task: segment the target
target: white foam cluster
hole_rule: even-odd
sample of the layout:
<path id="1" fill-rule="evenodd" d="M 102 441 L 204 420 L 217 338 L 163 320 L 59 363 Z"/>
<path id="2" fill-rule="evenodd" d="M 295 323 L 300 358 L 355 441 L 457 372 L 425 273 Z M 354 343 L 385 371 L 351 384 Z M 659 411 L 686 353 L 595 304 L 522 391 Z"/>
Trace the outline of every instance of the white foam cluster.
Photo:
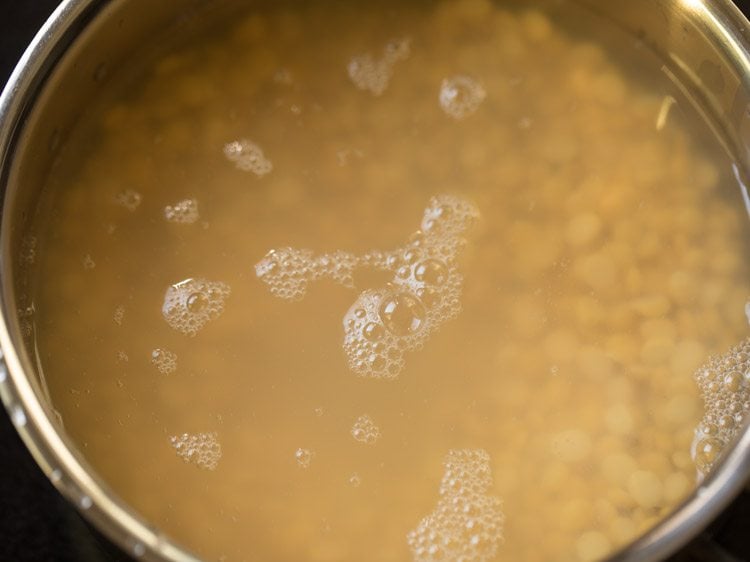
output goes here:
<path id="1" fill-rule="evenodd" d="M 750 337 L 722 355 L 713 357 L 696 372 L 694 376 L 704 402 L 704 416 L 696 429 L 691 449 L 692 456 L 700 475 L 704 476 L 711 470 L 719 456 L 741 427 L 747 413 L 750 409 Z"/>
<path id="2" fill-rule="evenodd" d="M 249 140 L 245 139 L 242 139 L 225 144 L 223 151 L 225 156 L 229 161 L 233 162 L 238 169 L 252 173 L 257 176 L 261 177 L 271 172 L 273 168 L 272 163 L 265 155 L 260 146 Z"/>
<path id="3" fill-rule="evenodd" d="M 178 202 L 173 205 L 167 205 L 164 209 L 164 215 L 167 221 L 180 224 L 194 224 L 199 218 L 198 202 L 194 199 L 186 199 Z"/>
<path id="4" fill-rule="evenodd" d="M 222 455 L 221 446 L 216 432 L 191 434 L 187 433 L 170 437 L 170 442 L 180 458 L 185 462 L 193 464 L 203 469 L 210 470 L 215 470 L 218 466 L 219 461 Z"/>
<path id="5" fill-rule="evenodd" d="M 441 195 L 432 198 L 423 215 L 420 229 L 412 235 L 404 246 L 391 251 L 372 251 L 359 256 L 340 251 L 317 256 L 309 249 L 282 248 L 270 251 L 255 267 L 257 277 L 268 285 L 272 294 L 286 300 L 301 300 L 306 293 L 309 283 L 327 277 L 347 287 L 353 287 L 353 272 L 358 266 L 393 272 L 393 279 L 384 287 L 363 291 L 344 316 L 344 350 L 350 367 L 357 375 L 380 378 L 397 377 L 405 365 L 403 354 L 419 348 L 435 330 L 460 312 L 460 298 L 463 280 L 456 262 L 460 250 L 465 243 L 463 235 L 479 215 L 476 206 L 460 197 Z"/>
<path id="6" fill-rule="evenodd" d="M 177 368 L 177 356 L 175 353 L 163 348 L 155 348 L 151 354 L 151 363 L 156 366 L 158 371 L 163 374 L 172 374 Z"/>
<path id="7" fill-rule="evenodd" d="M 460 120 L 474 113 L 486 97 L 486 91 L 480 82 L 468 76 L 458 75 L 443 80 L 441 86 L 439 94 L 439 103 L 444 112 L 452 118 Z"/>
<path id="8" fill-rule="evenodd" d="M 444 195 L 433 198 L 424 213 L 421 230 L 415 233 L 404 247 L 387 255 L 384 259 L 388 269 L 394 272 L 394 277 L 386 287 L 379 289 L 368 289 L 361 294 L 344 316 L 344 348 L 350 368 L 358 375 L 379 378 L 395 378 L 405 366 L 404 353 L 419 349 L 434 331 L 461 311 L 460 299 L 463 279 L 456 262 L 459 250 L 465 242 L 462 235 L 479 216 L 476 206 L 458 197 Z M 370 261 L 376 262 L 380 259 L 379 255 Z"/>
<path id="9" fill-rule="evenodd" d="M 308 449 L 302 448 L 298 448 L 295 452 L 295 459 L 299 467 L 306 469 L 311 465 L 312 459 L 314 455 L 314 452 Z"/>
<path id="10" fill-rule="evenodd" d="M 312 250 L 286 247 L 269 251 L 263 259 L 255 265 L 256 276 L 267 284 L 272 294 L 285 300 L 295 301 L 300 300 L 305 296 L 309 283 L 324 278 L 328 278 L 339 284 L 349 287 L 354 287 L 353 276 L 354 269 L 358 264 L 358 260 L 354 255 L 344 252 L 315 256 Z"/>
<path id="11" fill-rule="evenodd" d="M 487 493 L 492 483 L 489 454 L 483 449 L 450 450 L 444 462 L 445 471 L 439 489 L 440 497 L 434 510 L 418 524 L 416 528 L 408 533 L 407 540 L 415 562 L 475 561 L 480 562 L 493 559 L 503 538 L 504 515 L 501 510 L 501 500 Z"/>
<path id="12" fill-rule="evenodd" d="M 370 416 L 365 414 L 357 418 L 351 430 L 351 434 L 356 441 L 367 444 L 374 444 L 380 438 L 381 434 L 379 427 L 375 423 Z"/>
<path id="13" fill-rule="evenodd" d="M 142 197 L 140 193 L 132 189 L 126 189 L 119 193 L 115 197 L 115 203 L 120 206 L 125 208 L 131 212 L 135 211 L 142 201 Z"/>
<path id="14" fill-rule="evenodd" d="M 410 39 L 404 38 L 388 41 L 379 60 L 370 53 L 363 54 L 352 57 L 347 66 L 348 76 L 358 89 L 368 91 L 376 96 L 382 95 L 387 88 L 391 79 L 395 63 L 408 58 L 410 54 Z"/>
<path id="15" fill-rule="evenodd" d="M 190 278 L 170 286 L 166 291 L 162 308 L 163 315 L 170 327 L 186 335 L 193 336 L 208 322 L 218 317 L 224 311 L 224 304 L 231 291 L 228 285 L 222 282 Z"/>

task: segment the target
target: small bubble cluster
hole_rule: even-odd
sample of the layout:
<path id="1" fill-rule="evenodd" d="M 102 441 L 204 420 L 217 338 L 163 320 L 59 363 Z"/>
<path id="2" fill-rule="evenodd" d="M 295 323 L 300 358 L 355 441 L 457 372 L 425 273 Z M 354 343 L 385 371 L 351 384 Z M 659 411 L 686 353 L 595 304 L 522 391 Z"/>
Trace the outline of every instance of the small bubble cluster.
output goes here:
<path id="1" fill-rule="evenodd" d="M 263 259 L 255 265 L 256 276 L 267 284 L 272 294 L 285 300 L 296 301 L 301 300 L 305 295 L 309 283 L 325 278 L 330 279 L 337 283 L 350 288 L 354 286 L 353 272 L 358 263 L 357 258 L 351 254 L 340 252 L 315 256 L 312 250 L 286 247 L 269 251 Z"/>
<path id="2" fill-rule="evenodd" d="M 115 203 L 131 212 L 135 211 L 142 202 L 142 197 L 140 193 L 131 189 L 127 189 L 115 195 Z"/>
<path id="3" fill-rule="evenodd" d="M 313 458 L 314 452 L 308 449 L 302 448 L 298 448 L 295 452 L 294 456 L 298 466 L 305 469 L 309 468 Z"/>
<path id="4" fill-rule="evenodd" d="M 117 357 L 118 361 L 123 362 L 127 362 L 129 361 L 129 357 L 127 353 L 125 351 L 121 350 L 117 352 Z"/>
<path id="5" fill-rule="evenodd" d="M 268 285 L 272 294 L 282 299 L 295 301 L 304 298 L 309 283 L 324 278 L 329 278 L 347 287 L 353 287 L 353 272 L 358 267 L 369 267 L 393 273 L 393 278 L 385 287 L 363 291 L 344 316 L 344 350 L 350 367 L 357 375 L 380 378 L 395 378 L 405 366 L 404 352 L 419 349 L 433 332 L 460 312 L 460 298 L 463 278 L 455 261 L 465 242 L 463 235 L 479 216 L 476 206 L 460 197 L 441 195 L 432 198 L 423 215 L 421 229 L 413 233 L 405 245 L 393 251 L 372 251 L 360 256 L 340 251 L 316 256 L 310 249 L 283 248 L 270 251 L 255 267 L 257 277 Z"/>
<path id="6" fill-rule="evenodd" d="M 164 215 L 167 221 L 179 224 L 194 224 L 199 218 L 198 202 L 194 199 L 186 199 L 176 203 L 173 205 L 167 205 L 164 209 Z"/>
<path id="7" fill-rule="evenodd" d="M 125 307 L 122 305 L 118 305 L 115 309 L 113 315 L 113 321 L 119 326 L 121 326 L 123 322 L 125 314 Z"/>
<path id="8" fill-rule="evenodd" d="M 177 356 L 175 353 L 163 348 L 155 348 L 151 354 L 151 362 L 161 374 L 172 374 L 177 368 Z"/>
<path id="9" fill-rule="evenodd" d="M 440 496 L 436 507 L 431 514 L 421 520 L 418 526 L 407 534 L 407 540 L 415 562 L 456 561 L 475 561 L 480 562 L 493 559 L 503 538 L 504 515 L 501 510 L 501 500 L 487 493 L 492 483 L 489 454 L 481 449 L 450 450 L 444 463 L 445 470 L 439 490 Z"/>
<path id="10" fill-rule="evenodd" d="M 92 257 L 88 254 L 87 254 L 83 257 L 82 262 L 83 268 L 86 270 L 90 270 L 95 269 L 96 265 Z"/>
<path id="11" fill-rule="evenodd" d="M 379 427 L 374 422 L 369 415 L 362 415 L 357 418 L 351 430 L 351 434 L 356 441 L 367 444 L 374 444 L 379 439 L 381 435 Z"/>
<path id="12" fill-rule="evenodd" d="M 389 41 L 385 47 L 381 58 L 377 59 L 370 53 L 354 56 L 347 65 L 348 76 L 358 89 L 368 91 L 376 96 L 382 95 L 389 85 L 393 72 L 393 68 L 396 62 L 407 59 L 410 55 L 410 39 L 403 38 Z"/>
<path id="13" fill-rule="evenodd" d="M 486 91 L 480 82 L 468 76 L 461 75 L 448 78 L 443 80 L 441 86 L 439 94 L 439 103 L 444 112 L 451 117 L 458 120 L 462 119 L 474 113 L 486 97 Z"/>
<path id="14" fill-rule="evenodd" d="M 243 171 L 250 172 L 259 177 L 261 177 L 271 172 L 273 168 L 272 163 L 264 154 L 263 150 L 255 143 L 246 139 L 242 139 L 225 144 L 223 151 L 226 158 L 230 161 L 234 163 L 237 168 Z"/>
<path id="15" fill-rule="evenodd" d="M 722 355 L 713 357 L 696 372 L 694 376 L 704 402 L 704 416 L 696 429 L 691 449 L 692 456 L 700 475 L 704 476 L 711 470 L 719 456 L 741 427 L 747 413 L 750 409 L 750 337 Z"/>
<path id="16" fill-rule="evenodd" d="M 224 303 L 231 291 L 229 286 L 222 282 L 190 278 L 170 286 L 166 291 L 162 308 L 163 315 L 170 327 L 186 335 L 193 336 L 208 322 L 218 317 L 224 311 Z"/>
<path id="17" fill-rule="evenodd" d="M 218 434 L 215 432 L 193 434 L 185 433 L 181 435 L 170 437 L 170 443 L 180 457 L 184 462 L 193 464 L 203 469 L 210 470 L 215 470 L 218 466 L 219 461 L 222 455 L 221 445 L 218 440 Z"/>

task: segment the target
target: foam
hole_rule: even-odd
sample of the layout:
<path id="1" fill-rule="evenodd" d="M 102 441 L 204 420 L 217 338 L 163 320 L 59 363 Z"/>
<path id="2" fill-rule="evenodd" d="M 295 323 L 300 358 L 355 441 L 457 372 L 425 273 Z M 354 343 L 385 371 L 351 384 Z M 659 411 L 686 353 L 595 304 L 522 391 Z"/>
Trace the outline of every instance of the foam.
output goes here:
<path id="1" fill-rule="evenodd" d="M 700 476 L 705 476 L 713 467 L 719 456 L 741 427 L 750 408 L 750 338 L 748 338 L 722 355 L 713 357 L 703 366 L 696 371 L 694 377 L 704 402 L 704 416 L 696 429 L 691 449 L 691 454 Z"/>
<path id="2" fill-rule="evenodd" d="M 193 464 L 203 469 L 214 471 L 217 467 L 222 455 L 222 450 L 216 432 L 191 434 L 187 433 L 169 437 L 170 443 L 182 460 L 187 463 Z"/>
<path id="3" fill-rule="evenodd" d="M 311 464 L 312 460 L 314 456 L 314 452 L 308 449 L 302 448 L 298 448 L 295 452 L 295 459 L 299 467 L 305 469 L 309 468 Z"/>
<path id="4" fill-rule="evenodd" d="M 177 356 L 175 353 L 163 348 L 155 348 L 151 354 L 151 363 L 156 366 L 158 371 L 163 374 L 170 374 L 177 370 Z"/>
<path id="5" fill-rule="evenodd" d="M 251 172 L 259 178 L 271 172 L 273 168 L 272 162 L 265 156 L 263 151 L 259 145 L 247 139 L 242 139 L 225 144 L 222 152 L 229 161 L 234 163 L 236 168 L 247 172 Z"/>
<path id="6" fill-rule="evenodd" d="M 352 57 L 347 66 L 347 72 L 350 79 L 358 89 L 368 91 L 376 96 L 382 95 L 389 85 L 393 72 L 393 68 L 396 62 L 407 59 L 410 55 L 410 39 L 403 38 L 389 41 L 383 50 L 381 58 L 377 59 L 370 53 L 363 54 Z"/>
<path id="7" fill-rule="evenodd" d="M 369 444 L 373 444 L 377 442 L 381 436 L 381 433 L 379 428 L 370 417 L 371 416 L 365 414 L 357 418 L 351 430 L 351 434 L 355 440 L 362 443 Z"/>
<path id="8" fill-rule="evenodd" d="M 182 224 L 194 224 L 200 217 L 198 207 L 198 202 L 194 199 L 186 199 L 178 202 L 173 205 L 167 205 L 164 209 L 164 215 L 166 220 L 173 223 Z"/>
<path id="9" fill-rule="evenodd" d="M 351 254 L 344 252 L 315 256 L 312 250 L 286 247 L 269 251 L 264 258 L 255 265 L 256 276 L 267 284 L 272 294 L 285 300 L 296 301 L 300 300 L 306 295 L 308 283 L 322 279 L 327 278 L 347 287 L 354 287 L 353 272 L 358 262 L 357 258 Z"/>
<path id="10" fill-rule="evenodd" d="M 374 250 L 359 256 L 341 251 L 319 255 L 308 249 L 283 248 L 272 250 L 255 265 L 256 276 L 267 285 L 274 296 L 290 301 L 303 299 L 311 282 L 326 278 L 347 287 L 354 287 L 353 273 L 360 266 L 393 273 L 393 277 L 384 287 L 367 289 L 360 293 L 343 318 L 344 335 L 343 347 L 350 369 L 360 376 L 378 378 L 396 378 L 405 366 L 404 354 L 420 348 L 434 331 L 459 313 L 463 279 L 456 261 L 465 242 L 463 235 L 479 216 L 478 208 L 458 196 L 440 195 L 431 199 L 423 214 L 420 230 L 413 233 L 402 247 L 388 251 Z"/>
<path id="11" fill-rule="evenodd" d="M 132 189 L 126 189 L 119 193 L 115 197 L 115 203 L 129 211 L 134 212 L 142 202 L 142 197 L 140 193 Z"/>
<path id="12" fill-rule="evenodd" d="M 440 497 L 434 510 L 419 522 L 416 528 L 408 533 L 407 542 L 415 562 L 424 562 L 469 560 L 481 562 L 493 559 L 496 555 L 499 544 L 503 541 L 504 516 L 501 510 L 501 500 L 487 493 L 492 484 L 489 453 L 481 449 L 450 450 L 444 462 L 444 471 L 439 490 Z"/>
<path id="13" fill-rule="evenodd" d="M 439 103 L 444 112 L 449 116 L 455 119 L 459 120 L 463 119 L 476 112 L 480 105 L 486 97 L 486 91 L 480 82 L 468 76 L 462 75 L 458 75 L 443 80 L 440 88 L 439 97 Z"/>
<path id="14" fill-rule="evenodd" d="M 113 315 L 113 321 L 119 326 L 121 326 L 123 322 L 125 314 L 125 307 L 122 305 L 118 305 L 115 309 Z"/>
<path id="15" fill-rule="evenodd" d="M 170 286 L 166 291 L 162 308 L 163 315 L 170 327 L 186 335 L 193 336 L 207 323 L 221 315 L 224 309 L 225 300 L 231 293 L 230 287 L 226 284 L 221 282 L 190 278 Z"/>

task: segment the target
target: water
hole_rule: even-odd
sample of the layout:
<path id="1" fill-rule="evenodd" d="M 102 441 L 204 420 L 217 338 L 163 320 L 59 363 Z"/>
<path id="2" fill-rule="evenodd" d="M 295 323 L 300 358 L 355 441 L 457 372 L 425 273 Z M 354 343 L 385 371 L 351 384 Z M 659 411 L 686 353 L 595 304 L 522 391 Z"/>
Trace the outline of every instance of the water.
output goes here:
<path id="1" fill-rule="evenodd" d="M 483 0 L 379 5 L 378 10 L 341 3 L 308 3 L 297 8 L 240 8 L 184 42 L 161 46 L 103 86 L 103 93 L 65 145 L 45 195 L 53 212 L 26 239 L 24 259 L 36 279 L 27 322 L 54 401 L 71 436 L 112 489 L 168 534 L 209 560 L 359 561 L 456 559 L 533 561 L 598 559 L 650 527 L 693 489 L 699 469 L 710 465 L 717 450 L 711 434 L 694 447 L 695 429 L 706 414 L 694 373 L 713 355 L 726 353 L 747 335 L 747 225 L 728 161 L 651 55 L 637 42 L 563 2 L 502 8 Z M 720 390 L 733 396 L 746 384 L 733 376 Z"/>

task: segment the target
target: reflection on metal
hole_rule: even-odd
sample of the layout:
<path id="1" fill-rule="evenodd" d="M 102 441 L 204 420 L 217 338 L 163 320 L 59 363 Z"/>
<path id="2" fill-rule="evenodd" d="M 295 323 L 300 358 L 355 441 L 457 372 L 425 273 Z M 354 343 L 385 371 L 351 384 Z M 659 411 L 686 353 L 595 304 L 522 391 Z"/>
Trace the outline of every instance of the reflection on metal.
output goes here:
<path id="1" fill-rule="evenodd" d="M 743 182 L 740 170 L 736 164 L 733 164 L 732 167 L 733 174 L 738 185 L 740 189 L 741 195 L 743 199 L 744 204 L 749 217 L 750 217 L 750 193 L 746 184 Z"/>

